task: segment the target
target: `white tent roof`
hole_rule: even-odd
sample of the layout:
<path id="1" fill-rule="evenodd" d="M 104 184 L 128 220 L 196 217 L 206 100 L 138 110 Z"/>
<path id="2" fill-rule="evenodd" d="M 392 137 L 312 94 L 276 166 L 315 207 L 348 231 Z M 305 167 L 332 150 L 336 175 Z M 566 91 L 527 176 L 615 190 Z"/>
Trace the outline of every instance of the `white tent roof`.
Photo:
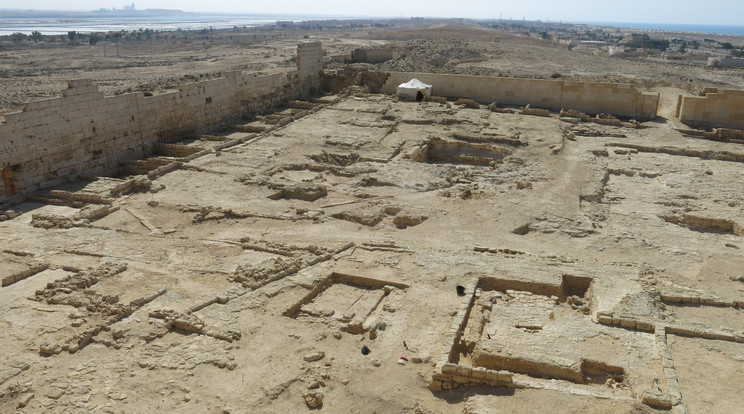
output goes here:
<path id="1" fill-rule="evenodd" d="M 428 84 L 427 84 L 415 78 L 414 78 L 409 81 L 405 83 L 399 85 L 398 88 L 411 89 L 420 90 L 430 88 L 433 86 Z"/>

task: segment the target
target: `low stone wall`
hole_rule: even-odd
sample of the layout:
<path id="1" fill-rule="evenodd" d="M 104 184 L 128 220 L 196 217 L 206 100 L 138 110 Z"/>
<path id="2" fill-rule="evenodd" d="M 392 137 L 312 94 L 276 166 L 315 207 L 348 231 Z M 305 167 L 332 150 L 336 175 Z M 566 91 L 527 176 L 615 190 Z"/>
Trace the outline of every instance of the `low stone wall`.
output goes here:
<path id="1" fill-rule="evenodd" d="M 709 57 L 707 62 L 707 66 L 713 67 L 724 68 L 744 68 L 744 59 L 740 58 L 728 57 Z"/>
<path id="2" fill-rule="evenodd" d="M 693 127 L 701 127 L 705 128 L 720 127 L 738 129 L 744 129 L 744 118 L 741 113 L 744 113 L 744 90 L 717 90 L 717 91 L 705 94 L 705 96 L 680 96 L 677 111 L 680 121 Z"/>
<path id="3" fill-rule="evenodd" d="M 432 95 L 454 98 L 470 98 L 484 104 L 513 105 L 523 106 L 528 105 L 532 107 L 557 111 L 569 109 L 592 114 L 606 113 L 618 116 L 647 119 L 655 118 L 659 99 L 658 93 L 639 92 L 633 85 L 625 84 L 578 82 L 559 80 L 542 80 L 425 73 L 391 72 L 380 91 L 384 93 L 395 94 L 398 85 L 408 81 L 414 77 L 426 83 L 432 84 Z"/>
<path id="4" fill-rule="evenodd" d="M 399 54 L 398 49 L 393 47 L 380 47 L 376 48 L 357 48 L 351 52 L 351 62 L 356 63 L 369 63 L 373 64 L 380 63 L 396 58 Z"/>
<path id="5" fill-rule="evenodd" d="M 263 111 L 308 93 L 315 83 L 319 83 L 323 52 L 319 42 L 298 45 L 298 70 L 263 76 L 235 71 L 225 73 L 224 77 L 180 86 L 178 91 L 147 97 L 141 92 L 105 98 L 91 80 L 68 81 L 68 88 L 62 91 L 62 97 L 27 103 L 20 112 L 6 114 L 0 117 L 0 204 L 14 196 L 28 194 L 37 190 L 54 186 L 78 175 L 104 175 L 116 172 L 120 161 L 127 159 L 141 159 L 152 153 L 154 144 L 160 141 L 169 142 L 171 136 L 191 135 L 245 114 Z"/>

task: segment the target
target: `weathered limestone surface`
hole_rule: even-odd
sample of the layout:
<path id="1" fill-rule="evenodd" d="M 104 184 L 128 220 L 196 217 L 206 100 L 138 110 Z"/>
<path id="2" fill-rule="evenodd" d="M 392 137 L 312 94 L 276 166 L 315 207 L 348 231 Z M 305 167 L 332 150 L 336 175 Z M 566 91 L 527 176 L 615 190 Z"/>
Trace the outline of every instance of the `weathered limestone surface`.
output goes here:
<path id="1" fill-rule="evenodd" d="M 199 131 L 248 113 L 263 111 L 306 94 L 317 80 L 322 69 L 322 50 L 320 42 L 298 45 L 298 71 L 261 76 L 237 71 L 226 72 L 223 78 L 181 85 L 178 91 L 147 97 L 141 92 L 106 98 L 90 80 L 68 81 L 68 88 L 62 91 L 62 97 L 32 102 L 25 105 L 22 111 L 5 115 L 5 124 L 0 125 L 0 201 L 17 194 L 24 194 L 55 185 L 80 174 L 97 175 L 115 172 L 121 160 L 142 158 L 152 153 L 154 144 L 164 137 L 179 131 Z"/>
<path id="2" fill-rule="evenodd" d="M 680 96 L 677 110 L 680 121 L 694 126 L 711 127 L 716 127 L 721 126 L 727 128 L 744 129 L 744 119 L 741 115 L 744 110 L 744 91 L 738 90 L 717 90 L 716 92 L 708 93 L 704 97 L 694 96 Z"/>
<path id="3" fill-rule="evenodd" d="M 557 111 L 563 108 L 590 113 L 607 113 L 619 116 L 646 118 L 655 118 L 659 97 L 657 93 L 640 92 L 633 85 L 621 84 L 577 82 L 558 80 L 545 80 L 487 77 L 464 75 L 397 72 L 392 72 L 383 86 L 381 92 L 395 94 L 397 85 L 407 81 L 414 77 L 422 81 L 433 85 L 432 94 L 437 96 L 458 97 L 467 97 L 486 104 L 493 103 L 507 105 L 527 105 Z"/>

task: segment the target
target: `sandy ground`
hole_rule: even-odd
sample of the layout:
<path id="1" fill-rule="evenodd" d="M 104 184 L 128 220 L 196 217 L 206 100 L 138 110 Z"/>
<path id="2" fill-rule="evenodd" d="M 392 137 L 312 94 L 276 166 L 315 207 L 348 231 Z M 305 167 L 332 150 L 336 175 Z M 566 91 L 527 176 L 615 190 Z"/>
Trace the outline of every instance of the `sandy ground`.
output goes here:
<path id="1" fill-rule="evenodd" d="M 554 114 L 546 118 L 452 104 L 400 102 L 391 96 L 356 94 L 328 96 L 314 103 L 314 111 L 281 127 L 258 120 L 250 125 L 261 133 L 227 131 L 178 144 L 202 148 L 228 143 L 226 148 L 195 159 L 147 184 L 142 191 L 111 195 L 110 189 L 133 177 L 123 175 L 70 184 L 63 189 L 93 199 L 79 205 L 52 193 L 13 207 L 18 216 L 0 223 L 0 276 L 24 275 L 0 288 L 0 347 L 0 411 L 36 413 L 91 412 L 169 412 L 262 413 L 318 411 L 336 413 L 656 412 L 667 400 L 675 412 L 732 412 L 738 407 L 744 327 L 738 320 L 744 300 L 742 238 L 744 190 L 741 179 L 742 145 L 683 136 L 669 118 L 674 94 L 688 89 L 663 78 L 662 69 L 631 62 L 639 77 L 645 71 L 662 94 L 661 117 L 639 125 L 606 126 L 589 122 L 569 123 Z M 266 40 L 275 48 L 232 57 L 228 46 L 209 48 L 209 60 L 181 48 L 167 55 L 174 63 L 155 68 L 84 70 L 76 58 L 48 78 L 50 88 L 70 74 L 109 78 L 110 92 L 163 78 L 218 71 L 270 53 L 261 71 L 288 67 L 297 39 Z M 513 71 L 537 52 L 556 56 L 542 73 L 567 72 L 601 77 L 602 59 L 532 43 L 517 47 L 504 40 L 496 46 L 503 60 L 477 63 Z M 448 390 L 430 390 L 443 361 L 512 372 L 512 387 L 474 385 Z M 330 54 L 375 41 L 323 34 Z M 470 309 L 460 346 L 446 345 L 463 309 Z M 276 117 L 288 117 L 297 112 L 279 107 Z M 459 297 L 455 286 L 478 286 Z M 586 281 L 582 288 L 568 286 L 566 280 Z M 716 72 L 698 82 L 712 84 Z M 734 76 L 719 80 L 736 86 Z"/>
<path id="2" fill-rule="evenodd" d="M 572 80 L 631 83 L 645 89 L 656 87 L 676 87 L 695 94 L 706 87 L 744 88 L 744 69 L 713 69 L 703 66 L 656 60 L 625 59 L 596 54 L 592 51 L 569 50 L 553 41 L 537 39 L 513 32 L 469 25 L 434 24 L 386 28 L 330 29 L 321 31 L 279 30 L 260 30 L 244 32 L 218 31 L 205 35 L 181 35 L 171 39 L 137 43 L 100 42 L 96 46 L 31 43 L 20 45 L 5 43 L 0 50 L 0 87 L 4 92 L 0 98 L 0 112 L 14 110 L 31 100 L 58 95 L 68 79 L 89 78 L 97 82 L 103 92 L 110 95 L 138 90 L 156 92 L 175 88 L 178 84 L 217 76 L 223 71 L 239 70 L 269 73 L 293 67 L 297 42 L 305 40 L 320 40 L 329 56 L 349 54 L 354 48 L 381 45 L 397 46 L 402 52 L 399 58 L 371 67 L 379 70 L 434 72 L 544 79 L 559 76 Z M 330 68 L 344 66 L 333 63 Z"/>

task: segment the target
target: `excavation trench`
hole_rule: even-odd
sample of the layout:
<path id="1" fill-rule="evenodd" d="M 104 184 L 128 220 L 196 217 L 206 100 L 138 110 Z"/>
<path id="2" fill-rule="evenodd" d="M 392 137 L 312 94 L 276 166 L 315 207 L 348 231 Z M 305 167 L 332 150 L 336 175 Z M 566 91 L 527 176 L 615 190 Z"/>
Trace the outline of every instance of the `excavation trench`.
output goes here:
<path id="1" fill-rule="evenodd" d="M 494 163 L 501 163 L 504 158 L 512 153 L 510 149 L 484 144 L 445 141 L 440 139 L 434 139 L 411 156 L 414 161 L 435 164 L 461 164 L 479 166 L 488 166 Z"/>

